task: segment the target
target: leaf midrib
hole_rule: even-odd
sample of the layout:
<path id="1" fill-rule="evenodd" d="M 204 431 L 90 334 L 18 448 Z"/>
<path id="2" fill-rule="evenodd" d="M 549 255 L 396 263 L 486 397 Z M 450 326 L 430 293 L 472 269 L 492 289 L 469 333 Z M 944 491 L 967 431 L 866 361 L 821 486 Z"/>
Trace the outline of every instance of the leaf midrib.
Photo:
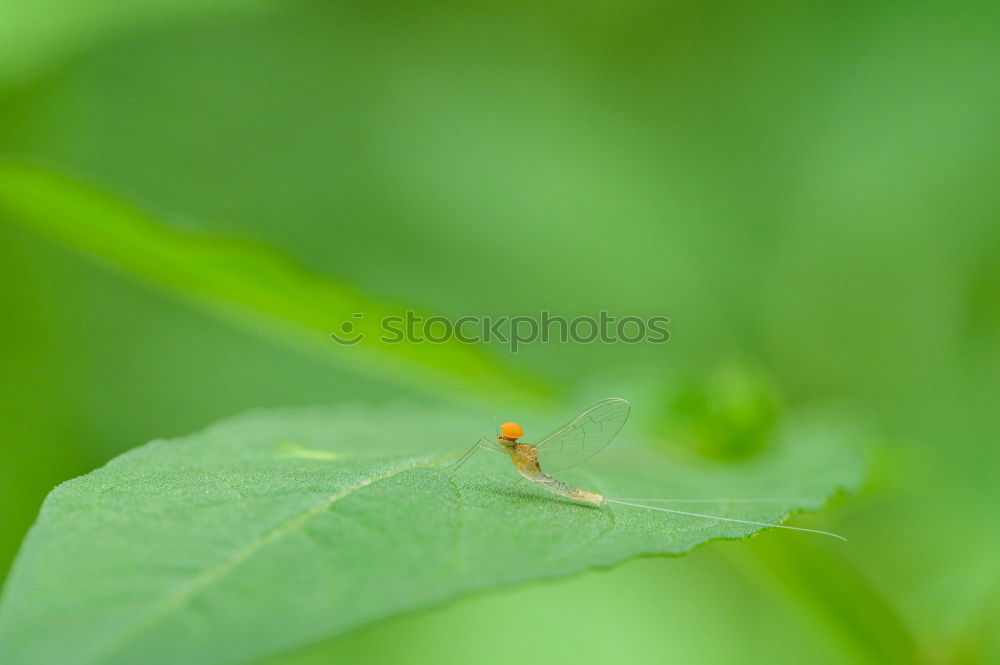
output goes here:
<path id="1" fill-rule="evenodd" d="M 335 492 L 313 507 L 283 522 L 252 541 L 247 545 L 192 579 L 183 587 L 152 608 L 148 614 L 123 632 L 89 662 L 93 665 L 106 661 L 125 648 L 134 637 L 184 606 L 190 600 L 237 568 L 262 548 L 294 531 L 313 518 L 322 513 L 336 502 L 360 490 L 409 470 L 431 465 L 436 462 L 437 457 L 428 457 L 412 461 L 403 466 L 393 468 Z"/>

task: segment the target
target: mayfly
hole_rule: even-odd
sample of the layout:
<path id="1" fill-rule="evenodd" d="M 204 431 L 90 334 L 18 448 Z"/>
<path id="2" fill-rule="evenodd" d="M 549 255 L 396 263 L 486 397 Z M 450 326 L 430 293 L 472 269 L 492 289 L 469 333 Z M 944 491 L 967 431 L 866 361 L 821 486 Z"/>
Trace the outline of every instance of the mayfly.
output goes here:
<path id="1" fill-rule="evenodd" d="M 511 459 L 517 472 L 532 483 L 550 492 L 579 502 L 596 505 L 611 503 L 686 516 L 816 533 L 846 540 L 843 536 L 823 531 L 679 510 L 657 506 L 644 505 L 636 502 L 667 502 L 667 499 L 618 499 L 572 486 L 549 475 L 570 469 L 590 459 L 606 448 L 622 428 L 629 416 L 631 405 L 627 400 L 620 398 L 606 398 L 592 405 L 570 421 L 534 444 L 519 442 L 524 435 L 523 428 L 515 422 L 502 422 L 495 443 L 483 437 L 467 452 L 444 470 L 458 470 L 479 448 L 507 454 Z M 768 499 L 726 499 L 717 501 L 736 502 L 766 502 Z M 694 500 L 672 500 L 679 502 L 712 500 L 698 499 Z"/>

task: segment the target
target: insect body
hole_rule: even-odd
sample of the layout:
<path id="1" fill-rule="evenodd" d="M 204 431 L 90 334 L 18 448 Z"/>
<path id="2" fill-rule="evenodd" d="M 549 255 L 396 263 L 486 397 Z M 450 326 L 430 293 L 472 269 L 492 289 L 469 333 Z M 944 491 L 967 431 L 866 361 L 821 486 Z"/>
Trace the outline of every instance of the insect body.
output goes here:
<path id="1" fill-rule="evenodd" d="M 523 431 L 519 424 L 511 422 L 501 424 L 501 432 L 497 439 L 501 449 L 509 455 L 517 471 L 524 477 L 533 483 L 553 493 L 578 501 L 595 504 L 601 504 L 605 498 L 600 494 L 580 489 L 558 480 L 543 472 L 540 467 L 538 453 L 538 447 L 525 443 L 518 443 L 517 439 L 523 436 Z M 625 412 L 623 416 L 627 417 L 628 403 L 622 400 L 625 404 Z M 548 438 L 541 443 L 549 442 Z"/>
<path id="2" fill-rule="evenodd" d="M 650 502 L 685 501 L 665 499 L 625 499 L 613 498 L 572 486 L 548 474 L 569 469 L 588 460 L 605 448 L 623 427 L 630 413 L 630 402 L 621 398 L 607 398 L 594 404 L 566 424 L 534 444 L 518 442 L 524 436 L 521 426 L 513 422 L 503 422 L 495 443 L 483 438 L 464 455 L 445 469 L 455 470 L 480 448 L 508 454 L 519 474 L 534 484 L 550 492 L 579 502 L 596 505 L 615 504 L 678 515 L 817 533 L 847 540 L 841 536 L 823 531 L 679 510 L 657 506 L 643 505 Z M 767 502 L 767 499 L 726 499 L 719 502 Z"/>

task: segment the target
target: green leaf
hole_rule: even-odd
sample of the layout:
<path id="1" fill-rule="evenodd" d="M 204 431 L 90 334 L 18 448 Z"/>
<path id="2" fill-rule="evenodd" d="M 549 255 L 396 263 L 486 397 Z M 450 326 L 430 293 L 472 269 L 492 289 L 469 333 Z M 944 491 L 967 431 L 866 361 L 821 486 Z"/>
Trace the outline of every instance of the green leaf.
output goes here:
<path id="1" fill-rule="evenodd" d="M 109 34 L 121 33 L 135 27 L 157 23 L 191 14 L 249 13 L 262 11 L 271 3 L 267 0 L 153 0 L 137 3 L 120 0 L 94 0 L 85 4 L 68 0 L 6 0 L 0 7 L 0 84 L 22 80 L 53 61 L 107 38 Z"/>
<path id="2" fill-rule="evenodd" d="M 307 271 L 279 252 L 246 240 L 193 234 L 175 230 L 110 195 L 39 167 L 11 160 L 0 161 L 0 221 L 17 222 L 131 275 L 168 289 L 204 307 L 209 312 L 245 326 L 264 331 L 352 367 L 429 390 L 447 391 L 451 394 L 546 398 L 553 389 L 531 376 L 515 375 L 479 346 L 460 342 L 453 337 L 439 343 L 398 343 L 396 332 L 408 312 L 426 322 L 430 314 L 406 305 L 382 302 L 348 285 Z M 359 342 L 342 347 L 331 339 L 332 332 Z M 412 327 L 416 335 L 424 336 L 424 325 L 419 322 Z M 390 317 L 398 317 L 387 331 L 383 324 Z M 348 333 L 339 327 L 346 322 L 353 326 Z"/>
<path id="3" fill-rule="evenodd" d="M 350 407 L 252 412 L 181 439 L 154 441 L 52 491 L 20 553 L 0 604 L 0 662 L 22 665 L 174 664 L 195 665 L 249 662 L 336 635 L 363 624 L 483 589 L 566 575 L 644 555 L 681 554 L 710 539 L 746 537 L 762 527 L 618 506 L 586 506 L 546 493 L 520 479 L 505 456 L 482 451 L 455 475 L 437 470 L 484 432 L 472 413 L 402 408 L 378 409 Z M 678 508 L 764 522 L 780 521 L 793 511 L 819 508 L 833 491 L 856 486 L 863 468 L 858 455 L 822 422 L 790 424 L 773 449 L 755 459 L 727 465 L 684 464 L 650 453 L 629 430 L 587 466 L 561 475 L 561 479 L 612 497 L 701 498 L 782 497 L 774 503 L 668 504 Z M 823 536 L 781 531 L 769 538 L 819 538 Z"/>

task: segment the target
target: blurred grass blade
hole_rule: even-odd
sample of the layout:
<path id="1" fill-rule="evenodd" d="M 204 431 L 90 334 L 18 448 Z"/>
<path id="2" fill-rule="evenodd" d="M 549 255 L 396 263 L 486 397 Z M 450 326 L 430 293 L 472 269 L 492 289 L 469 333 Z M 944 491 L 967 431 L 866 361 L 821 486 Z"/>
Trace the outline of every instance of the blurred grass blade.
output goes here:
<path id="1" fill-rule="evenodd" d="M 61 485 L 50 494 L 17 559 L 0 603 L 0 662 L 22 665 L 216 665 L 254 662 L 405 611 L 436 604 L 473 591 L 568 575 L 646 554 L 681 554 L 710 539 L 742 538 L 763 530 L 760 526 L 667 514 L 624 506 L 598 507 L 566 501 L 525 484 L 501 455 L 479 454 L 454 477 L 436 470 L 481 434 L 479 421 L 465 410 L 348 407 L 248 413 L 182 439 L 150 442 L 87 475 Z M 832 492 L 857 485 L 863 465 L 851 449 L 823 434 L 824 424 L 798 423 L 784 432 L 779 446 L 753 461 L 726 465 L 684 464 L 654 456 L 625 440 L 603 454 L 590 470 L 565 479 L 611 496 L 796 496 L 776 502 L 719 504 L 713 513 L 735 518 L 779 523 L 793 511 L 818 508 Z M 776 531 L 766 537 L 784 541 L 818 536 Z"/>
<path id="2" fill-rule="evenodd" d="M 115 35 L 189 15 L 247 15 L 265 10 L 272 4 L 271 0 L 205 0 L 196 3 L 189 0 L 159 0 L 138 3 L 121 0 L 103 0 L 99 2 L 82 3 L 65 0 L 5 0 L 0 6 L 0 88 L 9 83 L 23 81 L 61 58 Z"/>
<path id="3" fill-rule="evenodd" d="M 836 642 L 850 657 L 852 662 L 885 665 L 916 665 L 927 662 L 919 648 L 918 641 L 895 608 L 881 593 L 877 585 L 868 580 L 844 552 L 833 552 L 817 543 L 801 539 L 776 545 L 763 538 L 747 548 L 743 554 L 750 554 L 748 575 L 755 579 L 770 579 L 797 601 L 799 607 L 811 614 L 836 637 Z"/>
<path id="4" fill-rule="evenodd" d="M 244 240 L 196 235 L 167 227 L 141 211 L 107 194 L 36 166 L 4 159 L 0 164 L 0 218 L 18 222 L 123 271 L 194 299 L 211 311 L 256 327 L 278 332 L 332 358 L 387 377 L 463 395 L 476 394 L 524 398 L 550 395 L 549 389 L 530 377 L 514 376 L 480 347 L 449 339 L 442 343 L 386 343 L 380 321 L 391 316 L 403 317 L 412 308 L 380 302 L 347 285 L 306 271 L 287 257 L 267 247 Z M 347 337 L 365 336 L 353 346 L 342 347 L 329 338 L 345 321 L 354 325 Z M 426 320 L 427 313 L 415 312 Z"/>

